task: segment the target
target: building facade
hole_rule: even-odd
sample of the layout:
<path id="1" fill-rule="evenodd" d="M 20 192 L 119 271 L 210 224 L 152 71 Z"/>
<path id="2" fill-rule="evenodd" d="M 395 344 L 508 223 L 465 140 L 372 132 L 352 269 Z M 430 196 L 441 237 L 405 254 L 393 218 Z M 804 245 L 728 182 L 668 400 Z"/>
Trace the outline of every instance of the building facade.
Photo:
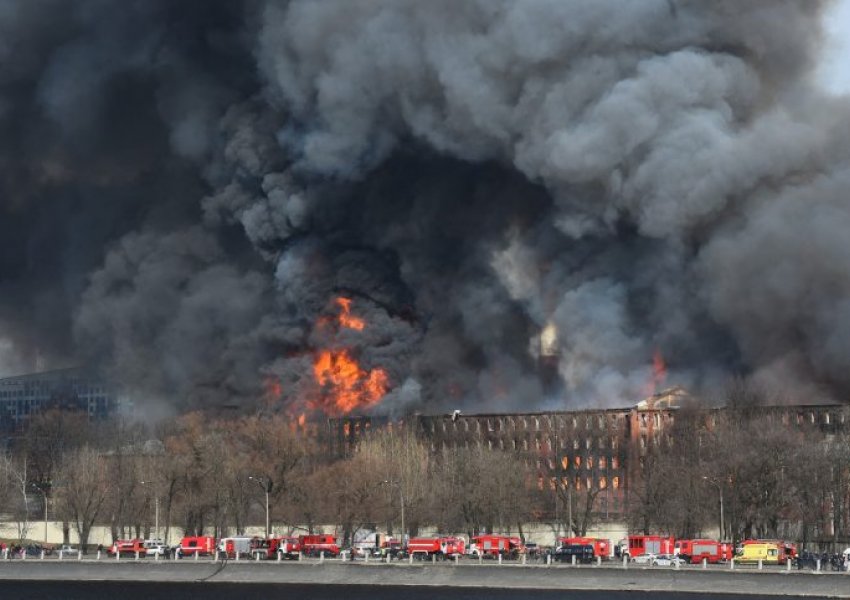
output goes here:
<path id="1" fill-rule="evenodd" d="M 644 464 L 645 457 L 656 448 L 671 444 L 670 431 L 687 396 L 684 390 L 676 388 L 649 398 L 630 408 L 505 414 L 412 415 L 401 420 L 372 416 L 349 416 L 328 420 L 327 449 L 331 457 L 338 458 L 348 455 L 372 432 L 387 429 L 414 431 L 435 453 L 448 448 L 474 447 L 515 452 L 535 464 L 540 490 L 559 488 L 579 492 L 591 490 L 597 493 L 597 510 L 607 515 L 624 513 L 630 482 L 636 481 Z M 850 422 L 850 406 L 783 406 L 759 407 L 759 413 L 802 434 L 815 430 L 827 435 L 845 431 Z M 706 431 L 712 429 L 724 408 L 713 408 L 699 411 Z"/>
<path id="2" fill-rule="evenodd" d="M 107 417 L 117 411 L 118 401 L 115 392 L 94 371 L 83 368 L 64 369 L 9 377 L 0 379 L 0 425 L 6 431 L 24 428 L 32 416 L 47 409 L 57 409 L 81 411 L 86 413 L 90 419 L 101 419 Z"/>

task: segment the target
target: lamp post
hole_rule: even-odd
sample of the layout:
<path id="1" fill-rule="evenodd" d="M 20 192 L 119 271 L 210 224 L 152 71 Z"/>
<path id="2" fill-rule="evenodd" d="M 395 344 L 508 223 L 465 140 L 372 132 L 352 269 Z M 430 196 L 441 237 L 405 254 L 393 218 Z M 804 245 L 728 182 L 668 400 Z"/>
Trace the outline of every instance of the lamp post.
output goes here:
<path id="1" fill-rule="evenodd" d="M 154 538 L 159 540 L 159 501 L 158 494 L 156 493 L 154 494 L 155 506 L 155 515 Z M 139 481 L 143 485 L 150 484 L 153 482 L 147 481 Z"/>
<path id="2" fill-rule="evenodd" d="M 48 503 L 46 493 L 46 491 L 35 483 L 31 483 L 31 487 L 41 493 L 43 497 L 44 509 L 44 545 L 48 544 L 47 543 L 48 533 Z"/>
<path id="3" fill-rule="evenodd" d="M 259 477 L 249 476 L 249 480 L 256 482 L 263 490 L 265 494 L 265 510 L 266 514 L 265 527 L 265 537 L 269 539 L 270 533 L 270 505 L 269 501 L 270 487 L 269 483 L 266 479 Z"/>
<path id="4" fill-rule="evenodd" d="M 720 536 L 721 542 L 725 534 L 724 512 L 723 503 L 723 496 L 722 487 L 719 482 L 715 479 L 707 476 L 703 476 L 702 479 L 714 485 L 718 489 L 719 497 L 720 521 Z"/>
<path id="5" fill-rule="evenodd" d="M 405 510 L 404 506 L 405 504 L 402 486 L 398 481 L 390 480 L 383 480 L 380 485 L 393 485 L 398 488 L 400 497 L 401 521 L 401 538 L 402 550 L 406 547 L 405 540 Z"/>

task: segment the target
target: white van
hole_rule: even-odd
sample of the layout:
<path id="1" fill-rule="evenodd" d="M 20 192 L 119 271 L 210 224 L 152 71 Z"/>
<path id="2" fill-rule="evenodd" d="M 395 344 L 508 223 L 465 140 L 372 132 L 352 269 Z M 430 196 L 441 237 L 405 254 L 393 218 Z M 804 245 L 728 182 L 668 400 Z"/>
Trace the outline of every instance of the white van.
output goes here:
<path id="1" fill-rule="evenodd" d="M 147 555 L 157 555 L 161 557 L 166 557 L 170 554 L 169 549 L 162 540 L 156 539 L 143 540 L 143 546 L 147 551 Z"/>

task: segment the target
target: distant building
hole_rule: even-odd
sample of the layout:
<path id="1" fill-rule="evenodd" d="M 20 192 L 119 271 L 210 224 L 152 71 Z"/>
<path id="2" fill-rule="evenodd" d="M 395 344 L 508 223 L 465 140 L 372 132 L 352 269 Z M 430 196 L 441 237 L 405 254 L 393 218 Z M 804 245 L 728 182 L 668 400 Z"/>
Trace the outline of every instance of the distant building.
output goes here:
<path id="1" fill-rule="evenodd" d="M 392 430 L 413 432 L 429 445 L 432 452 L 453 448 L 473 447 L 514 452 L 532 462 L 538 476 L 538 487 L 542 490 L 560 487 L 579 491 L 594 488 L 599 491 L 597 510 L 606 514 L 616 514 L 624 511 L 630 485 L 644 467 L 644 459 L 653 448 L 670 446 L 669 432 L 680 409 L 689 400 L 686 391 L 680 388 L 672 388 L 644 400 L 629 408 L 502 414 L 414 415 L 395 421 L 379 416 L 347 416 L 328 420 L 326 446 L 331 459 L 350 455 L 373 431 Z M 816 430 L 828 435 L 845 430 L 850 421 L 850 406 L 781 406 L 759 407 L 759 412 L 771 420 L 779 420 L 784 426 L 801 431 Z M 703 409 L 704 426 L 709 429 L 715 426 L 717 417 L 724 408 Z"/>
<path id="2" fill-rule="evenodd" d="M 95 371 L 85 368 L 70 368 L 64 369 L 0 378 L 0 428 L 7 431 L 21 429 L 32 416 L 46 410 L 53 409 L 80 411 L 86 413 L 91 420 L 102 419 L 114 414 L 118 407 L 118 400 L 115 392 Z"/>

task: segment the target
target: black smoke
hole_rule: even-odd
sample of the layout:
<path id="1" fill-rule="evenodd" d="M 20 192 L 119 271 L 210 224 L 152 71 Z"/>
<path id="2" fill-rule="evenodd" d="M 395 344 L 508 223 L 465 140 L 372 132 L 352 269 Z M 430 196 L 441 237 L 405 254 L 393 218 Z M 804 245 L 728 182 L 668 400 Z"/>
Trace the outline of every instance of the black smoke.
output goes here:
<path id="1" fill-rule="evenodd" d="M 813 1 L 565 0 L 306 1 L 24 0 L 4 2 L 0 11 L 0 351 L 7 370 L 84 363 L 100 364 L 138 399 L 179 407 L 255 403 L 270 379 L 281 383 L 284 403 L 297 403 L 311 384 L 313 351 L 329 345 L 349 347 L 365 370 L 384 368 L 393 387 L 383 410 L 530 409 L 558 406 L 631 404 L 647 391 L 656 351 L 668 360 L 670 382 L 708 390 L 735 374 L 771 384 L 796 401 L 841 399 L 850 388 L 846 363 L 850 333 L 850 231 L 848 113 L 843 100 L 822 96 L 811 79 L 821 42 L 821 3 Z M 337 296 L 351 297 L 353 312 L 369 322 L 363 332 L 316 327 L 322 318 L 335 315 Z M 541 332 L 558 332 L 541 358 Z"/>

